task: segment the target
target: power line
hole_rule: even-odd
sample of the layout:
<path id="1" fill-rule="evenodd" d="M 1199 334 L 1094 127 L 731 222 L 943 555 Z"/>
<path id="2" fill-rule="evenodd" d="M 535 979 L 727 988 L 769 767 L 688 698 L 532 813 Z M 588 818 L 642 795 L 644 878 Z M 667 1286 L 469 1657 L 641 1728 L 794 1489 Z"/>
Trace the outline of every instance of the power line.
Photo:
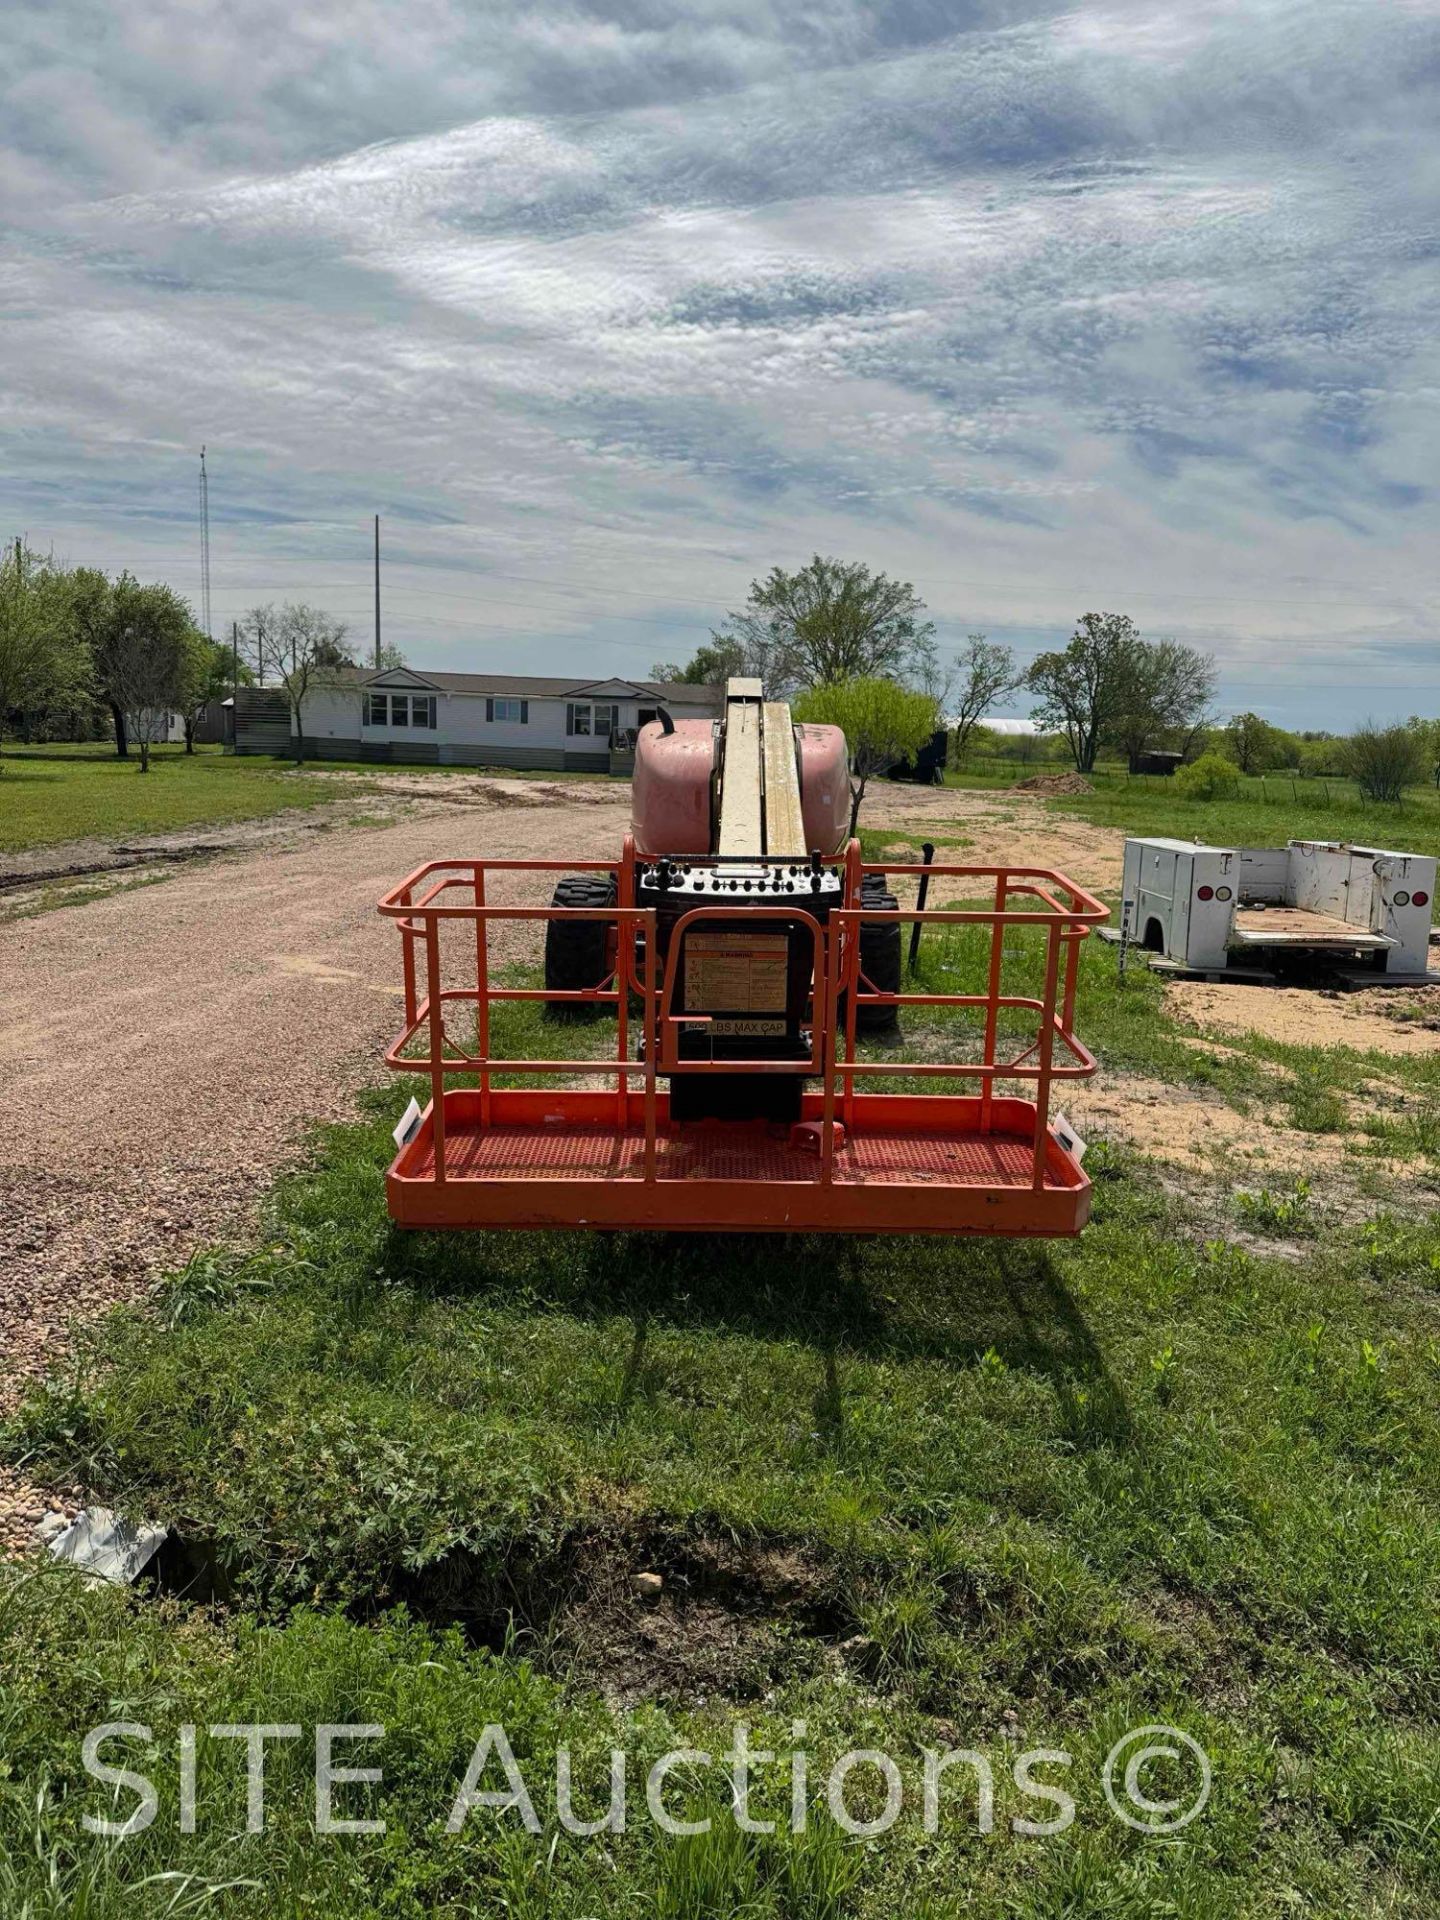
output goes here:
<path id="1" fill-rule="evenodd" d="M 1440 692 L 1440 683 L 1379 681 L 1370 676 L 1359 682 L 1290 682 L 1234 677 L 1221 668 L 1221 678 L 1224 686 L 1253 688 L 1265 691 L 1372 691 L 1378 694 L 1398 692 Z M 425 628 L 440 626 L 458 628 L 467 634 L 494 633 L 519 641 L 536 637 L 508 623 L 430 615 L 425 618 Z M 653 642 L 606 635 L 604 646 L 647 651 L 653 651 Z M 594 639 L 594 635 L 575 634 L 576 638 Z M 569 637 L 562 632 L 549 636 L 558 639 Z"/>
<path id="2" fill-rule="evenodd" d="M 1061 587 L 1049 590 L 1054 594 L 1065 593 L 1075 604 L 1136 601 L 1173 601 L 1244 606 L 1280 606 L 1293 609 L 1334 609 L 1346 606 L 1346 598 L 1315 599 L 1242 595 L 1211 595 L 1129 588 L 1113 592 Z M 536 586 L 554 591 L 557 585 L 552 576 L 533 576 L 510 572 L 461 568 L 422 568 L 422 562 L 391 562 L 392 573 L 412 567 L 428 572 L 453 572 L 459 577 L 456 588 L 409 586 L 404 590 L 411 597 L 452 599 L 465 591 L 483 591 L 490 582 Z M 1026 593 L 1034 591 L 1035 581 L 976 580 L 954 576 L 929 575 L 937 584 L 963 587 L 979 593 Z M 664 592 L 616 585 L 603 589 L 609 597 L 665 602 Z M 687 611 L 711 610 L 712 619 L 722 618 L 727 610 L 719 596 L 713 601 L 674 600 L 668 603 Z M 1397 596 L 1357 588 L 1349 598 L 1357 604 L 1373 600 L 1396 600 Z M 1075 617 L 1072 611 L 1055 623 L 1040 615 L 1026 624 L 1069 624 Z M 332 583 L 300 581 L 296 587 L 326 588 Z M 677 624 L 658 616 L 651 617 L 659 624 Z"/>

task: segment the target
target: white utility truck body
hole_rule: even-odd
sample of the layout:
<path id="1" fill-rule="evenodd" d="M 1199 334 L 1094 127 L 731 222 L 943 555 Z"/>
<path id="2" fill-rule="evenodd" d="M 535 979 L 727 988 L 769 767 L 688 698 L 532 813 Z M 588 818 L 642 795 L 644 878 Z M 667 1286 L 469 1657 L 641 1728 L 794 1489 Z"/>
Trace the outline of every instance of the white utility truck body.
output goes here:
<path id="1" fill-rule="evenodd" d="M 1124 860 L 1122 937 L 1181 966 L 1209 971 L 1285 953 L 1347 959 L 1390 975 L 1426 975 L 1437 861 L 1427 857 L 1340 843 L 1293 841 L 1280 848 L 1223 848 L 1163 838 L 1127 839 Z"/>

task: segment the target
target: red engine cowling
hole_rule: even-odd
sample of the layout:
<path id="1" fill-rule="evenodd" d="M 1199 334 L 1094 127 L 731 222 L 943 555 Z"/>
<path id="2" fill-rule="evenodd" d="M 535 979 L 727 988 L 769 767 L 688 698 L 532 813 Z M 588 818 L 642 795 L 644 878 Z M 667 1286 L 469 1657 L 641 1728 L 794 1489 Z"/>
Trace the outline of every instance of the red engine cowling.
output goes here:
<path id="1" fill-rule="evenodd" d="M 714 850 L 716 839 L 712 810 L 715 755 L 715 723 L 701 719 L 679 719 L 668 734 L 658 720 L 641 728 L 637 738 L 632 794 L 632 827 L 638 854 L 645 855 L 702 856 Z M 830 857 L 842 850 L 848 835 L 850 796 L 846 739 L 838 727 L 812 724 L 794 728 L 806 848 Z"/>
<path id="2" fill-rule="evenodd" d="M 802 812 L 807 851 L 819 850 L 826 857 L 841 851 L 848 837 L 850 797 L 846 740 L 840 728 L 831 725 L 801 724 L 795 727 Z"/>
<path id="3" fill-rule="evenodd" d="M 712 785 L 715 751 L 713 722 L 707 719 L 678 719 L 668 734 L 659 721 L 648 723 L 638 731 L 632 789 L 632 824 L 637 852 L 643 855 L 703 856 L 713 850 Z"/>

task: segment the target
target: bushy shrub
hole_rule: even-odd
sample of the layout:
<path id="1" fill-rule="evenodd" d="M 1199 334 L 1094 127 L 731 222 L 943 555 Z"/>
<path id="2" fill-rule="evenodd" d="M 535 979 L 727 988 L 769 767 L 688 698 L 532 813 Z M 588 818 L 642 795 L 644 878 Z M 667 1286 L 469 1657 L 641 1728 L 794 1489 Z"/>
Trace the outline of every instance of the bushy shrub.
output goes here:
<path id="1" fill-rule="evenodd" d="M 1219 752 L 1210 751 L 1203 754 L 1194 762 L 1178 769 L 1174 777 L 1176 790 L 1185 798 L 1199 800 L 1220 800 L 1237 798 L 1240 790 L 1240 773 L 1235 763 Z"/>
<path id="2" fill-rule="evenodd" d="M 1411 728 L 1398 724 L 1383 728 L 1368 722 L 1355 730 L 1346 743 L 1346 758 L 1348 769 L 1367 799 L 1394 804 L 1402 801 L 1405 787 L 1419 782 L 1427 774 L 1421 742 Z"/>

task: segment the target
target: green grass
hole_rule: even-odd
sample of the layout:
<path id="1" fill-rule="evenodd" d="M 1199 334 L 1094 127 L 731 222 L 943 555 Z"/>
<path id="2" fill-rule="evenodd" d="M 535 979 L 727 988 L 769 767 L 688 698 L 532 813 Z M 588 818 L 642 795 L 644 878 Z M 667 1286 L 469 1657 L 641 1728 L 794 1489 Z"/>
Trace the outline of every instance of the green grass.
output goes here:
<path id="1" fill-rule="evenodd" d="M 200 1254 L 155 1297 L 97 1327 L 5 1431 L 6 1456 L 172 1526 L 185 1549 L 167 1580 L 198 1578 L 220 1607 L 83 1589 L 58 1574 L 0 1576 L 0 1912 L 99 1916 L 189 1910 L 228 1915 L 754 1916 L 756 1920 L 1031 1920 L 1434 1915 L 1440 1896 L 1440 1217 L 1421 1212 L 1413 1180 L 1388 1210 L 1346 1225 L 1321 1181 L 1183 1195 L 1135 1154 L 1092 1146 L 1096 1218 L 1077 1243 L 398 1233 L 385 1221 L 382 1178 L 404 1085 L 374 1096 L 277 1190 L 259 1248 Z M 1106 1065 L 1273 1107 L 1300 1131 L 1331 1131 L 1366 1078 L 1395 1060 L 1239 1038 L 1218 1054 L 1188 1046 L 1150 973 L 1118 980 L 1113 949 L 1089 946 L 1076 1023 Z M 175 1831 L 176 1728 L 248 1721 L 383 1723 L 384 1789 L 347 1788 L 345 1812 L 383 1812 L 385 1837 L 315 1836 L 308 1744 L 271 1749 L 272 1832 L 246 1836 L 239 1756 L 201 1736 L 198 1833 Z M 724 1815 L 724 1775 L 696 1769 L 680 1796 L 718 1821 L 695 1841 L 660 1837 L 642 1812 L 645 1767 L 676 1744 L 724 1753 L 736 1719 L 783 1757 L 801 1720 L 813 1756 L 808 1835 L 738 1836 Z M 1215 1767 L 1211 1806 L 1176 1842 L 1147 1840 L 1111 1817 L 1098 1789 L 1102 1759 L 1124 1730 L 1152 1722 L 1187 1729 Z M 124 1845 L 86 1838 L 78 1817 L 103 1805 L 77 1763 L 84 1730 L 123 1717 L 151 1726 L 160 1818 Z M 907 1780 L 906 1813 L 887 1836 L 856 1843 L 828 1823 L 818 1780 L 837 1753 L 860 1746 L 893 1752 Z M 482 1810 L 458 1839 L 442 1828 L 471 1747 L 488 1721 L 503 1723 L 535 1793 L 542 1834 Z M 1006 1732 L 1074 1754 L 1075 1826 L 1045 1841 L 1011 1831 L 1017 1799 Z M 982 1837 L 963 1793 L 935 1837 L 918 1820 L 921 1747 L 975 1746 L 997 1773 L 997 1831 Z M 597 1813 L 608 1749 L 630 1753 L 628 1830 L 585 1841 L 560 1831 L 553 1804 L 556 1747 L 572 1747 L 585 1810 Z M 1367 1147 L 1429 1154 L 1440 1063 L 1406 1059 L 1407 1089 Z M 970 987 L 984 970 L 987 932 L 927 932 L 918 978 L 936 991 Z M 496 1047 L 548 1055 L 557 1032 L 526 1002 L 499 1015 Z M 909 1051 L 959 1051 L 969 1014 L 907 1014 Z M 1034 990 L 1039 940 L 1007 935 L 1006 988 Z M 575 1054 L 604 1052 L 612 1022 L 565 1026 Z M 637 1568 L 663 1571 L 667 1598 L 648 1610 L 628 1585 Z M 763 1773 L 762 1812 L 787 1812 L 787 1772 Z M 1217 1235 L 1217 1217 L 1247 1231 L 1252 1251 Z"/>
<path id="2" fill-rule="evenodd" d="M 1283 845 L 1288 839 L 1344 840 L 1433 856 L 1440 855 L 1440 793 L 1429 787 L 1411 789 L 1400 807 L 1366 803 L 1349 782 L 1296 781 L 1270 776 L 1266 781 L 1246 780 L 1240 798 L 1226 802 L 1185 801 L 1168 781 L 1114 781 L 1090 795 L 1064 799 L 1063 810 L 1126 833 L 1197 839 L 1216 845 L 1245 846 Z"/>
<path id="3" fill-rule="evenodd" d="M 1282 845 L 1287 839 L 1340 839 L 1440 857 L 1440 790 L 1428 784 L 1409 789 L 1401 806 L 1367 802 L 1353 781 L 1273 774 L 1242 779 L 1240 795 L 1233 801 L 1186 800 L 1169 777 L 1128 775 L 1122 767 L 1104 763 L 1090 776 L 1095 793 L 1050 800 L 1053 811 L 1075 815 L 1122 833 L 1201 840 L 1212 845 L 1251 846 Z M 996 766 L 980 761 L 947 773 L 947 786 L 988 790 L 1010 788 L 1030 773 L 1061 773 L 1069 769 L 1052 761 L 1028 768 L 1012 762 Z"/>
<path id="4" fill-rule="evenodd" d="M 384 1222 L 381 1177 L 403 1091 L 377 1099 L 364 1123 L 331 1131 L 316 1167 L 282 1185 L 267 1249 L 245 1258 L 201 1257 L 169 1285 L 158 1316 L 120 1314 L 11 1428 L 9 1452 L 173 1525 L 221 1566 L 232 1612 L 219 1620 L 51 1583 L 0 1596 L 9 1785 L 0 1799 L 13 1911 L 45 1884 L 97 1880 L 87 1913 L 124 1912 L 114 1882 L 164 1870 L 259 1884 L 215 1895 L 208 1911 L 246 1913 L 591 1912 L 798 1915 L 1431 1914 L 1440 1893 L 1435 1700 L 1440 1674 L 1440 1222 L 1379 1220 L 1312 1245 L 1304 1266 L 1219 1244 L 1136 1160 L 1097 1151 L 1098 1218 L 1077 1245 L 554 1237 L 398 1235 Z M 643 1821 L 615 1845 L 509 1834 L 493 1820 L 453 1848 L 436 1831 L 479 1727 L 499 1718 L 543 1773 L 558 1742 L 595 1757 L 613 1742 L 645 1755 L 673 1743 L 723 1749 L 736 1714 L 755 1723 L 754 1744 L 784 1749 L 792 1717 L 807 1719 L 816 1752 L 974 1743 L 1003 1762 L 1006 1712 L 1032 1741 L 1075 1751 L 1082 1813 L 1064 1842 L 981 1841 L 965 1822 L 939 1847 L 910 1819 L 871 1845 L 710 1842 L 661 1844 Z M 318 1846 L 308 1832 L 302 1760 L 277 1771 L 278 1837 L 265 1849 L 238 1839 L 236 1764 L 212 1755 L 201 1787 L 215 1826 L 182 1842 L 170 1816 L 110 1865 L 77 1835 L 79 1731 L 120 1716 L 145 1719 L 164 1745 L 179 1720 L 377 1720 L 387 1725 L 387 1841 Z M 715 1683 L 699 1632 L 659 1702 L 616 1717 L 596 1691 L 616 1653 L 575 1642 L 564 1616 L 588 1567 L 662 1566 L 677 1588 L 717 1541 L 739 1558 L 783 1550 L 803 1569 L 813 1611 L 765 1639 L 741 1682 Z M 1095 1790 L 1099 1758 L 1124 1727 L 1153 1721 L 1188 1728 L 1215 1759 L 1214 1809 L 1178 1847 L 1145 1844 L 1105 1815 Z M 826 1649 L 860 1636 L 841 1685 Z M 762 1604 L 743 1584 L 730 1601 L 742 1623 Z M 633 1614 L 611 1630 L 648 1644 Z"/>
<path id="5" fill-rule="evenodd" d="M 104 748 L 18 748 L 8 744 L 0 761 L 0 854 L 90 837 L 121 843 L 134 836 L 231 823 L 329 804 L 362 786 L 296 777 L 285 762 L 228 756 L 212 746 L 187 756 L 182 747 L 163 746 L 152 752 L 150 773 L 141 775 L 137 754 L 123 761 Z"/>

